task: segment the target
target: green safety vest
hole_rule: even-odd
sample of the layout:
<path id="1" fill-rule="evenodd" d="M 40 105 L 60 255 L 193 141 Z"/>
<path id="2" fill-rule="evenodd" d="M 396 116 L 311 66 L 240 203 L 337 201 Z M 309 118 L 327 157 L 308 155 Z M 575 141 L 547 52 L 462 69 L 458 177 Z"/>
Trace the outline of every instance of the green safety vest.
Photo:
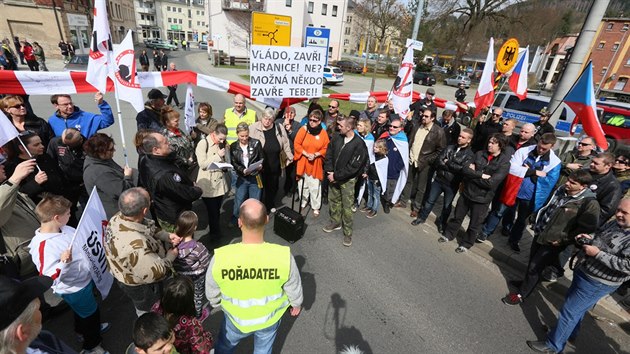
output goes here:
<path id="1" fill-rule="evenodd" d="M 625 117 L 622 115 L 613 115 L 606 123 L 607 125 L 616 126 L 623 126 L 623 125 L 625 122 Z"/>
<path id="2" fill-rule="evenodd" d="M 215 250 L 214 263 L 212 270 L 213 278 L 221 290 L 221 306 L 229 319 L 242 333 L 248 333 L 269 327 L 279 321 L 285 311 L 289 306 L 289 300 L 282 287 L 289 279 L 291 256 L 289 247 L 269 243 L 255 244 L 245 244 L 239 243 L 222 247 Z"/>
<path id="3" fill-rule="evenodd" d="M 241 118 L 234 112 L 232 107 L 225 110 L 224 119 L 224 124 L 226 125 L 228 132 L 226 138 L 227 143 L 230 144 L 237 140 L 236 126 L 241 122 L 245 122 L 249 125 L 253 124 L 256 120 L 256 112 L 250 109 L 246 109 L 245 113 Z"/>

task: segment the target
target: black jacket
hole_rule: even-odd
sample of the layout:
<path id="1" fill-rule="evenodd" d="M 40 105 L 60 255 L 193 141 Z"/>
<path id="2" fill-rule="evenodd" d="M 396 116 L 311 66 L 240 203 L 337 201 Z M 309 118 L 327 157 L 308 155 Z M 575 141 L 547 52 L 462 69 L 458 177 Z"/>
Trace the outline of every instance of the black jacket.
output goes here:
<path id="1" fill-rule="evenodd" d="M 591 174 L 593 178 L 593 182 L 589 188 L 595 193 L 600 206 L 601 211 L 599 221 L 600 225 L 606 223 L 610 217 L 614 214 L 622 196 L 620 183 L 618 181 L 615 177 L 612 170 L 605 175 Z"/>
<path id="2" fill-rule="evenodd" d="M 146 171 L 141 171 L 142 176 L 151 176 L 147 178 L 147 188 L 154 203 L 155 210 L 158 218 L 172 224 L 175 224 L 180 213 L 185 210 L 191 210 L 193 202 L 201 197 L 202 193 L 201 188 L 194 186 L 193 181 L 189 178 L 187 173 L 178 168 L 175 164 L 175 157 L 173 153 L 168 156 L 164 156 L 146 155 L 146 162 L 139 167 L 146 169 Z"/>
<path id="3" fill-rule="evenodd" d="M 37 168 L 20 183 L 19 191 L 25 194 L 36 204 L 40 202 L 44 193 L 66 196 L 65 186 L 66 182 L 61 171 L 56 162 L 49 155 L 45 154 L 36 157 L 37 166 L 46 173 L 48 180 L 40 185 L 35 180 L 35 176 L 40 172 Z M 26 161 L 19 158 L 7 161 L 5 168 L 7 176 L 11 176 L 19 163 Z"/>
<path id="4" fill-rule="evenodd" d="M 374 121 L 372 125 L 371 132 L 375 140 L 377 140 L 380 138 L 382 134 L 389 131 L 389 121 L 382 125 L 379 125 L 378 121 Z"/>
<path id="5" fill-rule="evenodd" d="M 139 61 L 141 65 L 146 65 L 148 66 L 150 64 L 148 56 L 146 53 L 142 54 L 142 52 L 139 56 Z"/>
<path id="6" fill-rule="evenodd" d="M 244 177 L 244 171 L 246 168 L 243 162 L 243 152 L 241 148 L 238 140 L 230 144 L 230 150 L 231 162 L 236 172 L 239 176 Z M 263 158 L 263 152 L 262 145 L 259 140 L 250 137 L 248 143 L 249 165 L 258 161 Z M 258 171 L 253 172 L 247 176 L 254 176 L 258 174 Z"/>
<path id="7" fill-rule="evenodd" d="M 463 175 L 461 173 L 464 166 L 468 166 L 472 163 L 475 156 L 470 146 L 457 151 L 458 145 L 450 145 L 445 149 L 444 149 L 436 161 L 435 165 L 437 170 L 435 180 L 448 186 L 449 185 L 453 188 L 457 188 L 462 179 Z"/>
<path id="8" fill-rule="evenodd" d="M 144 129 L 151 130 L 157 132 L 161 132 L 164 128 L 161 122 L 160 113 L 148 104 L 145 104 L 145 109 L 138 113 L 136 117 L 137 127 L 138 130 Z"/>
<path id="9" fill-rule="evenodd" d="M 42 144 L 46 147 L 49 143 L 52 138 L 55 137 L 55 134 L 48 122 L 32 113 L 28 112 L 25 118 L 24 123 L 24 130 L 33 132 L 37 134 L 42 140 Z"/>
<path id="10" fill-rule="evenodd" d="M 324 163 L 324 169 L 325 173 L 334 172 L 334 178 L 337 183 L 343 183 L 357 176 L 365 171 L 364 167 L 368 159 L 368 153 L 367 148 L 363 140 L 355 133 L 353 137 L 348 143 L 344 145 L 344 136 L 340 134 L 334 134 L 328 146 Z"/>
<path id="11" fill-rule="evenodd" d="M 443 129 L 445 133 L 446 139 L 446 144 L 449 145 L 456 145 L 459 135 L 460 135 L 461 129 L 460 125 L 455 120 L 450 126 L 440 122 L 440 125 Z"/>
<path id="12" fill-rule="evenodd" d="M 55 137 L 50 142 L 47 149 L 47 153 L 52 159 L 56 161 L 63 174 L 67 181 L 71 183 L 73 188 L 80 185 L 82 189 L 84 180 L 83 175 L 83 167 L 86 155 L 82 147 L 83 143 L 75 148 L 72 148 L 62 142 L 61 137 Z"/>
<path id="13" fill-rule="evenodd" d="M 458 88 L 455 93 L 455 97 L 457 102 L 461 102 L 463 103 L 467 94 L 464 88 Z"/>
<path id="14" fill-rule="evenodd" d="M 487 142 L 490 136 L 495 133 L 501 132 L 502 127 L 500 123 L 495 123 L 490 120 L 477 125 L 475 129 L 473 141 L 471 145 L 474 152 L 487 149 Z"/>
<path id="15" fill-rule="evenodd" d="M 464 188 L 462 195 L 474 202 L 479 203 L 490 203 L 498 189 L 498 187 L 508 174 L 510 165 L 510 157 L 503 152 L 488 162 L 489 153 L 485 150 L 476 152 L 473 162 L 476 165 L 474 171 L 467 166 L 462 167 L 462 173 L 464 176 Z M 486 174 L 492 176 L 488 179 L 482 179 L 482 174 Z"/>
<path id="16" fill-rule="evenodd" d="M 548 133 L 555 133 L 555 128 L 548 122 L 544 123 L 546 124 L 541 125 L 540 122 L 535 122 L 534 125 L 536 128 L 536 132 L 533 138 L 537 141 L 535 142 L 539 141 L 543 134 Z"/>

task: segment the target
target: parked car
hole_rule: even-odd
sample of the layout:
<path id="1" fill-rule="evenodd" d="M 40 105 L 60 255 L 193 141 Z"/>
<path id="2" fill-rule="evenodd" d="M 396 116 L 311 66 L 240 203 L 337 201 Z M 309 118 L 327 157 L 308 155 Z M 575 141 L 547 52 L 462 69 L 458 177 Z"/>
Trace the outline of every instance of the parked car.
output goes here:
<path id="1" fill-rule="evenodd" d="M 151 38 L 152 39 L 146 39 L 145 38 L 144 43 L 147 48 L 154 48 L 155 44 L 159 41 L 159 39 L 155 39 Z"/>
<path id="2" fill-rule="evenodd" d="M 87 71 L 87 67 L 89 58 L 89 54 L 78 54 L 73 57 L 70 60 L 64 67 L 64 71 Z"/>
<path id="3" fill-rule="evenodd" d="M 332 84 L 343 83 L 344 79 L 343 72 L 340 68 L 332 66 L 326 66 L 325 65 L 323 74 L 324 78 L 324 84 Z"/>
<path id="4" fill-rule="evenodd" d="M 435 84 L 436 83 L 436 79 L 434 75 L 434 74 L 427 72 L 415 72 L 413 78 L 413 82 L 417 84 L 423 84 L 421 85 L 431 86 Z"/>
<path id="5" fill-rule="evenodd" d="M 433 72 L 444 73 L 444 74 L 448 73 L 448 69 L 444 67 L 440 66 L 433 66 L 431 70 Z"/>
<path id="6" fill-rule="evenodd" d="M 362 72 L 363 68 L 361 65 L 356 62 L 349 60 L 338 60 L 335 65 L 343 71 L 343 72 L 360 73 Z"/>
<path id="7" fill-rule="evenodd" d="M 464 75 L 458 75 L 451 77 L 444 80 L 445 85 L 449 86 L 453 86 L 457 87 L 459 84 L 463 82 L 465 86 L 465 88 L 469 88 L 471 83 L 471 82 L 470 78 Z"/>
<path id="8" fill-rule="evenodd" d="M 154 43 L 152 48 L 157 49 L 173 50 L 177 50 L 178 49 L 177 45 L 173 44 L 169 41 L 161 39 L 159 39 Z"/>
<path id="9" fill-rule="evenodd" d="M 206 41 L 202 41 L 198 42 L 198 48 L 202 50 L 207 50 L 208 46 L 208 45 Z"/>

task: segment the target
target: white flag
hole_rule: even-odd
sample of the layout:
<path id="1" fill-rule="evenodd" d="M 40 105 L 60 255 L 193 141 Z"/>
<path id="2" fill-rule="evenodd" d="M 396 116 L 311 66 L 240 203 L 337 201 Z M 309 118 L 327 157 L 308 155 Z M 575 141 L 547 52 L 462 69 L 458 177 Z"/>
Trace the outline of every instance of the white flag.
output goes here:
<path id="1" fill-rule="evenodd" d="M 195 120 L 195 112 L 194 108 L 195 104 L 193 90 L 192 85 L 188 83 L 186 93 L 185 112 L 184 110 L 185 118 L 185 124 L 187 132 L 190 133 L 196 125 Z"/>
<path id="2" fill-rule="evenodd" d="M 0 110 L 0 146 L 4 145 L 15 138 L 19 136 L 19 133 L 8 117 Z"/>
<path id="3" fill-rule="evenodd" d="M 141 88 L 137 74 L 136 61 L 132 35 L 132 31 L 130 29 L 127 34 L 114 53 L 112 63 L 112 70 L 111 77 L 115 84 L 115 89 L 118 93 L 119 99 L 129 102 L 137 112 L 144 110 L 144 103 Z"/>
<path id="4" fill-rule="evenodd" d="M 94 18 L 94 25 L 92 34 L 88 64 L 86 76 L 86 81 L 102 93 L 106 92 L 107 78 L 110 69 L 109 64 L 111 60 L 111 54 L 112 48 L 110 30 L 109 32 L 108 18 L 105 0 L 95 0 L 93 12 Z"/>
<path id="5" fill-rule="evenodd" d="M 104 247 L 104 238 L 105 232 L 108 222 L 102 203 L 95 187 L 94 187 L 77 228 L 71 244 L 73 248 L 78 246 L 90 264 L 90 274 L 96 286 L 100 292 L 103 298 L 107 297 L 113 283 L 113 275 L 109 272 Z"/>
<path id="6" fill-rule="evenodd" d="M 394 111 L 404 119 L 408 112 L 412 101 L 414 64 L 413 61 L 413 47 L 408 47 L 394 83 L 393 87 L 389 94 L 388 98 L 392 100 Z"/>

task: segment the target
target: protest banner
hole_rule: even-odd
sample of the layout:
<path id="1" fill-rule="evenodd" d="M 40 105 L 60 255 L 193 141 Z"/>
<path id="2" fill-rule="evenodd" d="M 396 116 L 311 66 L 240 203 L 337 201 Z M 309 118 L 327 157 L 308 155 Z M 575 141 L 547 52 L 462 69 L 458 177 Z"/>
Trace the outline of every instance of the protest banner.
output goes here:
<path id="1" fill-rule="evenodd" d="M 250 75 L 251 97 L 256 99 L 269 98 L 300 97 L 312 98 L 322 96 L 322 87 L 324 82 L 323 73 L 326 55 L 326 49 L 317 47 L 289 47 L 267 46 L 252 46 L 250 56 Z"/>

